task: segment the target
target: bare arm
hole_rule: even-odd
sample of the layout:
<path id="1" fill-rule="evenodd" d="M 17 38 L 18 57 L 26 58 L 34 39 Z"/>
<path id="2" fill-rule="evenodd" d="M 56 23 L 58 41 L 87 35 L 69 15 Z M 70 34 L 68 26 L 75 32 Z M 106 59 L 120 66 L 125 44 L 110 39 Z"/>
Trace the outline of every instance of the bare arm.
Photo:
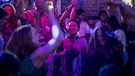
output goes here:
<path id="1" fill-rule="evenodd" d="M 121 16 L 120 7 L 119 9 L 118 5 L 114 5 L 113 2 L 116 3 L 116 2 L 112 1 L 114 2 L 110 1 L 105 1 L 107 2 L 103 2 L 103 4 L 105 8 L 108 13 L 109 16 L 116 16 L 116 17 L 120 24 L 121 23 L 123 22 L 123 20 Z M 122 1 L 117 0 L 117 3 L 119 2 L 120 3 Z M 106 5 L 107 5 L 107 6 L 106 7 Z"/>
<path id="2" fill-rule="evenodd" d="M 123 19 L 128 20 L 126 19 L 134 18 L 135 20 L 135 13 L 133 12 L 135 12 L 131 6 L 130 8 L 130 6 L 123 3 L 124 4 L 120 4 L 120 10 L 123 17 Z"/>
<path id="3" fill-rule="evenodd" d="M 66 18 L 72 7 L 72 4 L 69 6 L 68 7 L 64 12 L 60 18 L 60 21 L 63 22 Z"/>
<path id="4" fill-rule="evenodd" d="M 70 16 L 71 19 L 74 18 L 76 10 L 76 8 L 77 0 L 72 0 L 72 4 L 68 6 L 69 7 L 65 10 L 60 19 L 61 22 L 63 22 L 66 18 L 71 9 L 72 8 L 73 8 L 71 13 Z"/>
<path id="5" fill-rule="evenodd" d="M 47 12 L 47 13 L 49 17 L 50 21 L 52 24 L 52 38 L 47 44 L 42 47 L 38 48 L 32 55 L 32 59 L 34 59 L 38 58 L 42 59 L 46 57 L 51 53 L 54 53 L 57 48 L 61 43 L 62 42 L 64 37 L 59 25 L 58 24 L 53 14 L 48 11 Z"/>
<path id="6" fill-rule="evenodd" d="M 128 26 L 128 30 L 130 30 L 134 31 L 135 29 L 135 25 L 134 27 L 135 23 L 135 12 L 134 14 L 135 9 L 134 11 L 133 8 L 128 5 L 126 5 L 126 4 L 121 1 L 123 0 L 114 0 L 112 1 L 107 1 L 103 2 L 103 3 L 108 5 L 109 6 L 111 11 L 110 12 L 114 15 L 115 15 L 119 22 L 119 23 L 126 22 Z"/>
<path id="7" fill-rule="evenodd" d="M 135 31 L 135 25 L 134 27 L 135 23 L 135 15 L 134 11 L 135 11 L 131 6 L 125 4 L 121 1 L 117 0 L 119 1 L 113 1 L 111 4 L 115 7 L 119 7 L 120 8 L 120 12 L 124 21 L 128 24 L 128 30 L 130 30 Z"/>
<path id="8" fill-rule="evenodd" d="M 108 11 L 109 11 L 110 15 L 109 13 L 110 16 L 115 16 L 119 22 L 120 23 L 124 22 L 123 21 L 122 17 L 121 16 L 120 8 L 118 7 L 114 9 L 111 7 L 110 7 Z"/>
<path id="9" fill-rule="evenodd" d="M 70 17 L 71 20 L 74 19 L 76 10 L 76 7 L 74 7 L 71 12 Z"/>
<path id="10" fill-rule="evenodd" d="M 111 6 L 116 9 L 118 6 L 120 9 L 120 11 L 123 18 L 124 19 L 126 20 L 131 18 L 135 18 L 135 14 L 133 8 L 128 5 L 127 5 L 120 0 L 116 0 L 118 1 L 107 2 L 106 4 L 110 6 Z M 111 7 L 111 9 L 112 9 L 112 8 Z M 117 13 L 117 12 L 116 11 L 116 13 Z"/>
<path id="11" fill-rule="evenodd" d="M 74 19 L 76 12 L 76 10 L 77 0 L 74 0 L 72 3 L 74 7 L 73 6 L 70 16 L 71 21 L 73 19 Z"/>
<path id="12" fill-rule="evenodd" d="M 119 5 L 121 13 L 124 21 L 126 22 L 128 26 L 128 30 L 133 31 L 135 31 L 135 12 L 134 14 L 135 10 L 133 10 L 133 8 L 128 5 L 124 4 L 120 4 L 120 7 Z"/>

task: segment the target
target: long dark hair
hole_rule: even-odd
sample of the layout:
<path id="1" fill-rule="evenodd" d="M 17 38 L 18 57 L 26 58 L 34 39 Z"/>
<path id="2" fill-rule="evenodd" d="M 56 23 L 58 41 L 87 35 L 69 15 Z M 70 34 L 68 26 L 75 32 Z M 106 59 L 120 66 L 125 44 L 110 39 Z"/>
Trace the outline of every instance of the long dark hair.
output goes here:
<path id="1" fill-rule="evenodd" d="M 113 32 L 105 25 L 103 26 L 101 26 L 100 29 L 102 34 L 105 41 L 105 50 L 106 48 L 108 52 L 109 49 L 108 55 L 110 53 L 111 55 L 111 51 L 114 56 L 114 63 L 120 65 L 120 67 L 123 63 L 123 50 L 121 42 L 119 40 L 118 41 L 116 37 L 115 39 L 115 36 Z M 101 47 L 101 45 L 99 45 L 99 43 L 96 37 L 95 36 L 96 45 L 96 49 L 99 47 Z M 102 49 L 98 49 L 101 50 L 102 53 Z"/>
<path id="2" fill-rule="evenodd" d="M 96 44 L 99 44 L 99 40 L 97 38 L 97 30 L 98 32 L 100 30 L 103 38 L 104 38 L 106 46 L 107 44 L 108 46 L 111 45 L 111 42 L 114 37 L 114 35 L 112 31 L 105 25 L 102 26 L 96 30 L 95 36 L 96 36 L 95 38 L 96 42 Z M 110 45 L 108 45 L 108 44 L 109 44 Z"/>
<path id="3" fill-rule="evenodd" d="M 115 16 L 111 16 L 107 19 L 106 23 L 111 25 L 111 29 L 114 31 L 118 29 L 121 29 L 121 27 L 118 21 Z"/>
<path id="4" fill-rule="evenodd" d="M 16 29 L 13 33 L 9 40 L 8 45 L 7 43 L 6 50 L 7 50 L 11 51 L 17 54 L 17 56 L 21 59 L 23 59 L 24 56 L 28 54 L 30 54 L 39 47 L 38 45 L 32 42 L 31 30 L 32 26 L 28 25 L 24 25 L 26 26 L 22 26 Z"/>
<path id="5" fill-rule="evenodd" d="M 103 14 L 107 14 L 106 15 L 108 19 L 108 15 L 106 11 L 107 10 L 100 10 L 98 16 L 100 20 L 100 16 Z"/>

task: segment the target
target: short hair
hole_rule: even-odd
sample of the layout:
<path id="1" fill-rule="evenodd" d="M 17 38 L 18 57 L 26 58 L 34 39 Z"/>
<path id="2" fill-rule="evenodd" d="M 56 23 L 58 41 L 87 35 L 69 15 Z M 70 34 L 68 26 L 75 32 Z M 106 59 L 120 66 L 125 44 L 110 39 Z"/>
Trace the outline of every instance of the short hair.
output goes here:
<path id="1" fill-rule="evenodd" d="M 72 22 L 76 22 L 79 29 L 80 27 L 80 26 L 79 22 L 75 19 L 71 19 L 69 22 L 69 23 Z"/>
<path id="2" fill-rule="evenodd" d="M 18 58 L 14 55 L 10 53 L 6 52 L 0 52 L 0 76 L 8 76 L 9 74 L 13 74 L 14 75 L 18 73 L 19 69 L 19 62 Z"/>
<path id="3" fill-rule="evenodd" d="M 5 11 L 1 6 L 0 8 L 0 19 L 1 19 L 5 16 L 7 15 L 6 9 Z"/>
<path id="4" fill-rule="evenodd" d="M 100 18 L 101 14 L 105 13 L 108 17 L 107 11 L 106 13 L 106 10 L 100 10 L 98 15 Z"/>
<path id="5" fill-rule="evenodd" d="M 76 16 L 77 15 L 78 16 L 86 11 L 82 10 L 84 9 L 81 9 L 77 10 Z"/>

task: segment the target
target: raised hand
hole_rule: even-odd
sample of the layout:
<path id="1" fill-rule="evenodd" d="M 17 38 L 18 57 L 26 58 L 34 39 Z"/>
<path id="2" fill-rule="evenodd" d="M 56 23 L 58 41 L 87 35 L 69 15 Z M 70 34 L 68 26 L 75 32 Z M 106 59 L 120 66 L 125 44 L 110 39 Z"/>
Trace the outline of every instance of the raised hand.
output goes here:
<path id="1" fill-rule="evenodd" d="M 113 0 L 109 1 L 105 0 L 107 1 L 103 1 L 101 4 L 105 6 L 107 6 L 108 9 L 108 5 L 111 9 L 115 9 L 123 4 L 125 4 L 120 0 Z"/>
<path id="2" fill-rule="evenodd" d="M 110 1 L 104 2 L 104 4 L 107 4 L 109 6 L 113 6 L 117 7 L 121 5 L 122 4 L 124 3 L 120 0 L 112 0 Z"/>
<path id="3" fill-rule="evenodd" d="M 72 5 L 75 6 L 77 5 L 77 0 L 72 0 Z"/>

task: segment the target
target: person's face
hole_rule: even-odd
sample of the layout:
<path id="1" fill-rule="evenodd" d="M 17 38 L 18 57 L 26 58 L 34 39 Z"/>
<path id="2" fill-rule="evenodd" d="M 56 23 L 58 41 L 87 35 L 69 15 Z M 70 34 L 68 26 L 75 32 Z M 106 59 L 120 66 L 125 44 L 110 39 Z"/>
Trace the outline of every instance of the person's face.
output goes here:
<path id="1" fill-rule="evenodd" d="M 91 29 L 93 27 L 94 28 L 96 21 L 91 19 L 87 21 L 89 22 L 88 23 Z"/>
<path id="2" fill-rule="evenodd" d="M 105 42 L 104 38 L 100 29 L 98 29 L 97 32 L 97 38 L 100 44 L 103 45 L 105 44 Z"/>
<path id="3" fill-rule="evenodd" d="M 68 26 L 67 29 L 70 35 L 75 35 L 78 31 L 78 27 L 76 22 L 75 21 L 71 21 Z"/>
<path id="4" fill-rule="evenodd" d="M 41 6 L 37 4 L 36 3 L 36 8 L 37 12 L 42 13 L 43 13 L 43 6 Z"/>
<path id="5" fill-rule="evenodd" d="M 107 14 L 106 13 L 102 13 L 100 16 L 100 20 L 103 21 L 105 21 L 107 18 Z"/>
<path id="6" fill-rule="evenodd" d="M 36 8 L 39 13 L 43 13 L 44 11 L 44 7 L 46 3 L 44 0 L 37 0 L 35 3 Z"/>
<path id="7" fill-rule="evenodd" d="M 42 16 L 41 19 L 41 26 L 44 27 L 45 26 L 50 25 L 50 24 L 49 20 L 47 16 Z"/>
<path id="8" fill-rule="evenodd" d="M 85 14 L 86 13 L 83 13 L 79 15 L 79 20 L 84 20 Z"/>
<path id="9" fill-rule="evenodd" d="M 12 10 L 11 6 L 5 6 L 4 8 L 8 13 L 6 17 L 8 20 L 10 18 L 13 12 L 13 8 Z"/>
<path id="10" fill-rule="evenodd" d="M 39 35 L 37 31 L 32 27 L 31 28 L 32 41 L 34 43 L 39 44 Z"/>

